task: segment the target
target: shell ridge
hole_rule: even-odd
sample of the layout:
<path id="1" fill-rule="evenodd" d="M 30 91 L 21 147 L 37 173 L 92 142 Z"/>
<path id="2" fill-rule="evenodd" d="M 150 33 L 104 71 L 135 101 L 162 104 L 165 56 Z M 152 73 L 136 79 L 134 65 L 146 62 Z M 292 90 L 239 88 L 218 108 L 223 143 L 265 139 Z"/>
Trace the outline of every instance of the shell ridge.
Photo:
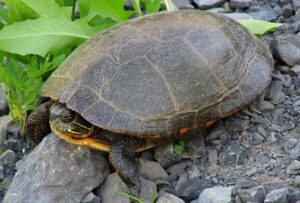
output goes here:
<path id="1" fill-rule="evenodd" d="M 156 66 L 147 58 L 146 54 L 148 53 L 146 53 L 144 57 L 145 57 L 146 60 L 160 76 L 164 82 L 165 85 L 168 91 L 168 93 L 169 93 L 174 106 L 176 113 L 178 109 L 178 105 L 176 99 L 171 90 L 171 87 L 169 82 L 166 78 L 164 74 L 158 69 L 160 68 Z"/>

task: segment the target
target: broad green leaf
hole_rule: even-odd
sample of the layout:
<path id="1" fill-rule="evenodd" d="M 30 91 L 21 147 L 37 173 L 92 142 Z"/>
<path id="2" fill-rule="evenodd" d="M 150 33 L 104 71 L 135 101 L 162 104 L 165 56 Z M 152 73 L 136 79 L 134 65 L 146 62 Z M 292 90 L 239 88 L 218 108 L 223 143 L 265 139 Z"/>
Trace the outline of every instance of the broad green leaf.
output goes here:
<path id="1" fill-rule="evenodd" d="M 101 0 L 103 1 L 95 0 L 91 0 L 90 9 L 97 13 L 100 16 L 104 19 L 105 18 L 110 18 L 115 21 L 118 22 L 124 21 L 128 20 L 129 17 L 134 14 L 134 11 L 125 11 L 124 8 L 125 0 Z"/>
<path id="2" fill-rule="evenodd" d="M 77 26 L 81 28 L 82 31 L 83 29 L 88 36 L 92 36 L 101 31 L 115 24 L 115 22 L 111 21 L 106 21 L 106 19 L 102 19 L 100 16 L 100 19 L 95 19 L 96 21 L 94 25 L 93 23 L 91 27 L 89 20 L 91 20 L 87 18 L 87 15 L 86 17 L 79 19 L 73 22 L 77 25 Z"/>
<path id="3" fill-rule="evenodd" d="M 247 19 L 243 19 L 245 20 L 239 20 L 238 22 L 244 26 L 249 32 L 257 36 L 260 36 L 268 32 L 270 32 L 274 31 L 283 24 L 279 23 L 274 23 L 261 20 Z"/>
<path id="4" fill-rule="evenodd" d="M 10 25 L 11 24 L 14 22 L 22 21 L 30 18 L 34 18 L 38 17 L 38 14 L 34 11 L 19 0 L 3 0 L 3 1 L 8 7 L 7 17 L 7 21 Z"/>
<path id="5" fill-rule="evenodd" d="M 140 0 L 132 0 L 132 3 L 135 11 L 137 15 L 138 16 L 142 16 L 142 12 L 140 6 Z"/>
<path id="6" fill-rule="evenodd" d="M 73 4 L 73 0 L 54 0 L 61 6 L 72 6 Z"/>
<path id="7" fill-rule="evenodd" d="M 172 0 L 164 0 L 166 7 L 168 11 L 176 11 L 179 9 L 173 4 Z"/>
<path id="8" fill-rule="evenodd" d="M 33 20 L 27 20 L 22 22 L 18 22 L 6 27 L 0 31 L 0 49 L 6 51 L 19 54 L 20 55 L 34 54 L 38 55 L 43 56 L 50 52 L 57 52 L 67 47 L 73 47 L 77 45 L 86 39 L 90 38 L 86 31 L 82 29 L 79 25 L 73 22 L 67 20 L 59 19 L 52 19 L 40 18 Z"/>
<path id="9" fill-rule="evenodd" d="M 80 13 L 80 16 L 81 18 L 87 16 L 89 13 L 90 8 L 90 4 L 91 0 L 78 0 L 78 4 Z"/>
<path id="10" fill-rule="evenodd" d="M 72 16 L 65 16 L 64 11 L 63 12 L 62 7 L 59 6 L 55 0 L 48 0 L 44 1 L 38 0 L 21 0 L 23 3 L 39 14 L 39 16 L 47 18 L 64 18 L 68 17 L 70 18 Z"/>
<path id="11" fill-rule="evenodd" d="M 144 4 L 144 5 L 146 9 L 146 13 L 149 14 L 158 12 L 160 8 L 161 0 L 140 0 L 141 3 Z"/>

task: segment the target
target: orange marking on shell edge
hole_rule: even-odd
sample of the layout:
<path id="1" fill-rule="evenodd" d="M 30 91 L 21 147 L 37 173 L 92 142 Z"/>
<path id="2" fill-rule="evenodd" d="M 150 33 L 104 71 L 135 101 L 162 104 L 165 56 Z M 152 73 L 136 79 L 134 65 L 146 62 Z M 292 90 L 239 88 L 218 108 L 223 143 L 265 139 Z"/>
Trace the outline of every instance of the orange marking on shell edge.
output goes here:
<path id="1" fill-rule="evenodd" d="M 214 119 L 206 121 L 204 127 L 207 128 L 208 128 L 218 121 L 220 119 Z"/>
<path id="2" fill-rule="evenodd" d="M 179 131 L 179 136 L 182 137 L 186 132 L 190 130 L 189 128 L 181 128 Z"/>
<path id="3" fill-rule="evenodd" d="M 240 110 L 238 109 L 234 109 L 233 111 L 226 115 L 222 116 L 221 117 L 220 119 L 212 119 L 205 122 L 204 126 L 205 128 L 209 128 L 211 126 L 215 123 L 222 118 L 229 116 L 234 114 L 238 112 Z"/>
<path id="4" fill-rule="evenodd" d="M 149 135 L 144 137 L 147 139 L 159 139 L 162 137 L 159 135 Z"/>

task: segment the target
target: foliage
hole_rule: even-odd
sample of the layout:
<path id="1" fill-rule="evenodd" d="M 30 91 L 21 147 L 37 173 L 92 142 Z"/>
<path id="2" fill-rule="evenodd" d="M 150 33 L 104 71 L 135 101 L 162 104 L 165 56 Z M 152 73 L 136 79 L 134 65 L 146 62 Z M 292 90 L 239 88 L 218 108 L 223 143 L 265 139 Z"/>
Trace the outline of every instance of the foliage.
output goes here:
<path id="1" fill-rule="evenodd" d="M 145 201 L 144 201 L 139 198 L 124 192 L 118 192 L 118 194 L 129 198 L 129 199 L 134 201 L 138 203 L 145 203 Z M 152 191 L 151 199 L 151 203 L 154 203 L 157 196 L 157 190 L 155 186 Z"/>
<path id="2" fill-rule="evenodd" d="M 27 115 L 27 111 L 35 109 L 37 105 L 39 93 L 43 82 L 43 78 L 48 73 L 58 67 L 60 63 L 64 60 L 65 56 L 63 55 L 58 55 L 53 58 L 48 56 L 44 59 L 39 58 L 41 57 L 33 56 L 29 57 L 29 63 L 27 67 L 23 67 L 25 66 L 14 58 L 10 58 L 8 62 L 5 65 L 4 63 L 0 64 L 0 81 L 2 81 L 2 85 L 3 91 L 7 99 L 10 110 L 10 114 L 17 119 L 23 127 Z M 6 58 L 2 58 L 2 62 L 4 62 Z"/>
<path id="3" fill-rule="evenodd" d="M 177 154 L 179 156 L 181 156 L 183 154 L 185 146 L 185 141 L 182 139 L 177 142 L 173 144 L 173 149 L 176 155 Z"/>
<path id="4" fill-rule="evenodd" d="M 272 32 L 276 30 L 276 29 L 282 25 L 281 23 L 274 23 L 261 20 L 247 19 L 243 19 L 245 20 L 239 20 L 239 23 L 243 25 L 249 32 L 259 37 L 268 32 Z"/>

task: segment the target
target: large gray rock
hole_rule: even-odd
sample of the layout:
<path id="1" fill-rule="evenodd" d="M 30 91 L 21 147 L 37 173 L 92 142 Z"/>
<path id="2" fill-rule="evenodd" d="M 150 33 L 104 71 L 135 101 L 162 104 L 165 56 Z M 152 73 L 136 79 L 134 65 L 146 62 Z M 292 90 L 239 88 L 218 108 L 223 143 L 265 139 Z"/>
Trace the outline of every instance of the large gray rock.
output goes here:
<path id="1" fill-rule="evenodd" d="M 241 189 L 237 191 L 237 195 L 241 200 L 241 201 L 246 203 L 247 202 L 258 202 L 260 203 L 264 201 L 266 195 L 265 190 L 263 186 L 259 186 L 248 189 Z"/>
<path id="2" fill-rule="evenodd" d="M 300 161 L 296 160 L 293 160 L 287 167 L 286 173 L 289 175 L 293 175 L 300 174 Z"/>
<path id="3" fill-rule="evenodd" d="M 265 5 L 254 11 L 249 12 L 248 14 L 252 16 L 256 19 L 268 21 L 272 21 L 277 19 L 278 15 L 279 14 L 275 12 L 269 4 L 265 4 Z"/>
<path id="4" fill-rule="evenodd" d="M 271 192 L 267 194 L 265 199 L 264 202 L 265 203 L 284 203 L 288 202 L 287 198 L 288 192 L 288 188 L 283 188 L 276 190 L 272 190 Z"/>
<path id="5" fill-rule="evenodd" d="M 220 153 L 219 154 L 219 162 L 223 165 L 239 165 L 243 164 L 245 160 L 249 157 L 249 151 L 245 148 L 241 146 L 237 143 L 232 142 L 232 143 L 224 147 Z"/>
<path id="6" fill-rule="evenodd" d="M 195 4 L 201 9 L 207 9 L 215 7 L 222 5 L 225 1 L 226 0 L 194 0 Z"/>
<path id="7" fill-rule="evenodd" d="M 247 8 L 251 6 L 252 0 L 230 0 L 230 6 L 233 8 Z"/>
<path id="8" fill-rule="evenodd" d="M 128 196 L 125 196 L 119 193 L 127 193 L 127 188 L 125 184 L 116 173 L 113 173 L 108 176 L 103 184 L 96 190 L 96 194 L 101 197 L 101 202 L 106 203 L 130 203 Z M 151 203 L 152 195 L 153 194 L 155 194 L 156 186 L 154 182 L 141 178 L 140 177 L 142 187 L 141 189 L 141 193 L 139 198 L 146 203 Z"/>
<path id="9" fill-rule="evenodd" d="M 53 134 L 46 136 L 43 140 L 25 160 L 16 174 L 4 198 L 3 203 L 51 203 L 55 202 L 57 203 L 80 202 L 84 196 L 98 186 L 105 179 L 109 172 L 109 167 L 108 163 L 99 152 L 83 148 L 63 141 Z"/>
<path id="10" fill-rule="evenodd" d="M 160 195 L 157 200 L 156 203 L 183 203 L 185 202 L 181 199 L 171 194 L 165 192 L 161 192 L 163 193 L 160 193 Z"/>
<path id="11" fill-rule="evenodd" d="M 139 172 L 141 176 L 145 178 L 153 181 L 166 179 L 168 176 L 168 174 L 166 172 L 158 162 L 145 160 L 146 159 L 139 159 Z"/>
<path id="12" fill-rule="evenodd" d="M 270 47 L 272 51 L 278 59 L 282 60 L 282 61 L 291 66 L 293 66 L 297 64 L 300 65 L 300 36 L 294 35 L 284 35 L 282 36 L 278 36 L 276 39 L 271 42 Z"/>
<path id="13" fill-rule="evenodd" d="M 199 197 L 198 202 L 199 203 L 231 203 L 232 201 L 232 197 L 231 199 L 232 193 L 232 191 L 234 187 L 211 187 L 213 188 L 208 188 L 202 191 Z"/>
<path id="14" fill-rule="evenodd" d="M 173 0 L 173 2 L 178 9 L 194 9 L 194 6 L 192 4 L 190 0 Z"/>
<path id="15" fill-rule="evenodd" d="M 222 15 L 224 15 L 233 19 L 237 21 L 239 20 L 246 19 L 254 19 L 252 16 L 245 13 L 225 13 Z"/>

